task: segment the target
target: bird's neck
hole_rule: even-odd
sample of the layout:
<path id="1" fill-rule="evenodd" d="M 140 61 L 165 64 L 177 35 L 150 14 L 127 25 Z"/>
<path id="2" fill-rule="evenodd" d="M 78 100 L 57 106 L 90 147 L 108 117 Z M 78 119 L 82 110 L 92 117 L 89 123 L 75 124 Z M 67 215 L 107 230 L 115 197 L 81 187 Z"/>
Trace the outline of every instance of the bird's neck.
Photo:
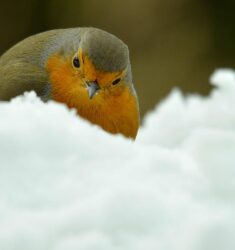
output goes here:
<path id="1" fill-rule="evenodd" d="M 65 94 L 59 92 L 52 88 L 52 98 L 59 102 L 66 103 L 68 107 L 76 109 L 79 115 L 92 123 L 101 126 L 105 130 L 113 134 L 120 133 L 128 137 L 135 138 L 138 130 L 139 124 L 139 118 L 137 110 L 137 101 L 135 97 L 131 95 L 128 89 L 124 90 L 119 96 L 113 95 L 106 96 L 101 94 L 99 95 L 97 94 L 93 99 L 89 99 L 87 91 L 81 87 L 77 88 L 75 92 L 69 91 Z"/>

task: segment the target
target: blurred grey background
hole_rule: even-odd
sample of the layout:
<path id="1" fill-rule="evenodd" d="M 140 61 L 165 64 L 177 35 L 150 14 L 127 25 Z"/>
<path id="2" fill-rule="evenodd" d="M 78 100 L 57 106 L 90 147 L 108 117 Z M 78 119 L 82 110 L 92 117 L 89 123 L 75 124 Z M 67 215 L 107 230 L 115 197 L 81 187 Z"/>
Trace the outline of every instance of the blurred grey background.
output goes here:
<path id="1" fill-rule="evenodd" d="M 10 1 L 2 0 L 0 11 L 0 54 L 20 40 L 30 35 L 50 29 L 83 26 L 94 26 L 108 31 L 116 35 L 128 44 L 130 51 L 134 80 L 139 97 L 142 117 L 146 111 L 153 108 L 160 100 L 166 96 L 173 87 L 177 86 L 186 93 L 200 93 L 205 95 L 209 93 L 210 87 L 208 80 L 210 74 L 218 67 L 235 67 L 235 49 L 235 30 L 234 26 L 235 18 L 234 12 L 235 8 L 235 0 L 213 0 L 121 0 L 117 1 L 103 0 L 32 0 Z"/>

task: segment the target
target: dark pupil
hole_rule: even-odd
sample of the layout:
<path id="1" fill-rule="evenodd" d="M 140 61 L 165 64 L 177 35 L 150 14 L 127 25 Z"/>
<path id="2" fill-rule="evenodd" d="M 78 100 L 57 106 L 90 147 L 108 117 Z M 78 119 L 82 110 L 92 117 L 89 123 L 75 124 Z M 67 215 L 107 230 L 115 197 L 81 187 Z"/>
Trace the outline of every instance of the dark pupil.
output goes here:
<path id="1" fill-rule="evenodd" d="M 73 60 L 73 65 L 77 68 L 81 67 L 80 66 L 80 62 L 78 58 L 76 56 Z"/>
<path id="2" fill-rule="evenodd" d="M 117 79 L 115 81 L 114 80 L 112 84 L 115 85 L 119 83 L 121 79 L 119 79 L 121 78 Z"/>

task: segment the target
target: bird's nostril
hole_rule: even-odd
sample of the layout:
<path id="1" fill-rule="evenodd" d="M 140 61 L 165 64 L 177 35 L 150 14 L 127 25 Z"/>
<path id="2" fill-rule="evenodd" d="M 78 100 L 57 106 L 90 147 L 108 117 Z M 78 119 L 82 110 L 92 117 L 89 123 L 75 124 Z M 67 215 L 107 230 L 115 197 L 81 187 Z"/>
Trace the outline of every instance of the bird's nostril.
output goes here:
<path id="1" fill-rule="evenodd" d="M 88 86 L 92 85 L 96 85 L 99 86 L 97 81 L 96 80 L 94 81 L 85 81 L 86 85 Z"/>

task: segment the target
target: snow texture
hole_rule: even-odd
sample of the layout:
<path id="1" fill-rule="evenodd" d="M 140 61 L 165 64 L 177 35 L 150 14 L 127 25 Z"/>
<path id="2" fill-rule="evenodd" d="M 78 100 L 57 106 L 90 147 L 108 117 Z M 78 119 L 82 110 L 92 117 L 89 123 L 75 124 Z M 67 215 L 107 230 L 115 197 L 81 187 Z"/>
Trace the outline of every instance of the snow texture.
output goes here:
<path id="1" fill-rule="evenodd" d="M 120 136 L 112 136 L 76 116 L 74 111 L 69 110 L 63 105 L 54 102 L 42 103 L 32 92 L 8 102 L 0 102 L 0 250 L 235 250 L 235 92 L 235 72 L 231 70 L 218 70 L 211 78 L 211 82 L 215 87 L 208 98 L 195 95 L 185 96 L 178 90 L 174 90 L 152 113 L 148 114 L 135 143 Z"/>

